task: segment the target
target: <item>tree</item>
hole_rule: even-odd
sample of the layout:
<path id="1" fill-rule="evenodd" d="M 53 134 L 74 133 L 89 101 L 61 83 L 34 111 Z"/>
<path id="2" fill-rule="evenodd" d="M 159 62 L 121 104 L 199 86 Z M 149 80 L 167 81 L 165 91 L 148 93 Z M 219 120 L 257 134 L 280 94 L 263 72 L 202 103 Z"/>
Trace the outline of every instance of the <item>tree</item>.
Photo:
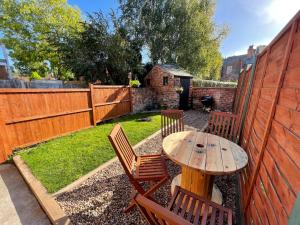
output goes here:
<path id="1" fill-rule="evenodd" d="M 227 27 L 218 27 L 213 23 L 213 19 L 215 4 L 213 0 L 150 0 L 146 1 L 140 0 L 119 0 L 122 13 L 122 18 L 130 33 L 134 37 L 140 40 L 144 40 L 144 44 L 149 48 L 151 56 L 152 63 L 175 63 L 191 72 L 191 73 L 204 78 L 219 78 L 221 69 L 222 59 L 218 49 L 221 41 L 227 33 Z"/>
<path id="2" fill-rule="evenodd" d="M 64 66 L 72 71 L 77 76 L 84 76 L 89 81 L 101 80 L 102 83 L 107 84 L 128 84 L 128 73 L 131 72 L 136 75 L 142 72 L 141 61 L 141 45 L 138 41 L 129 38 L 128 32 L 125 27 L 121 24 L 120 20 L 116 18 L 115 14 L 112 12 L 109 18 L 113 25 L 109 27 L 109 20 L 105 18 L 101 11 L 92 15 L 88 15 L 88 19 L 83 24 L 83 31 L 77 36 L 71 37 L 67 37 L 60 42 L 56 42 L 55 44 L 58 48 L 58 50 L 62 56 L 62 62 Z"/>
<path id="3" fill-rule="evenodd" d="M 60 56 L 55 48 L 49 41 L 55 39 L 59 40 L 67 36 L 72 36 L 82 29 L 81 26 L 81 19 L 80 10 L 69 5 L 66 0 L 49 0 L 45 1 L 39 0 L 1 0 L 0 13 L 0 28 L 3 35 L 0 41 L 4 43 L 10 51 L 10 55 L 14 61 L 14 66 L 26 75 L 36 71 L 43 76 L 47 71 L 45 64 L 49 67 L 50 71 L 59 78 L 61 78 L 69 74 L 62 66 L 60 63 Z"/>

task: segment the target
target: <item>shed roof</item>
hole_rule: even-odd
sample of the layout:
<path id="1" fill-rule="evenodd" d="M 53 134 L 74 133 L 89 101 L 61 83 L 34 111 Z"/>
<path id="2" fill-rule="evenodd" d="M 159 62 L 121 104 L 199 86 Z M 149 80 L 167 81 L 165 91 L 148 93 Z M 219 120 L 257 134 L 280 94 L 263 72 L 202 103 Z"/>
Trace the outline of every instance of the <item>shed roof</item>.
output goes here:
<path id="1" fill-rule="evenodd" d="M 193 76 L 189 73 L 187 72 L 183 69 L 176 65 L 168 64 L 158 64 L 160 65 L 156 65 L 161 68 L 167 72 L 173 74 L 174 76 L 181 77 L 187 77 L 192 78 Z"/>

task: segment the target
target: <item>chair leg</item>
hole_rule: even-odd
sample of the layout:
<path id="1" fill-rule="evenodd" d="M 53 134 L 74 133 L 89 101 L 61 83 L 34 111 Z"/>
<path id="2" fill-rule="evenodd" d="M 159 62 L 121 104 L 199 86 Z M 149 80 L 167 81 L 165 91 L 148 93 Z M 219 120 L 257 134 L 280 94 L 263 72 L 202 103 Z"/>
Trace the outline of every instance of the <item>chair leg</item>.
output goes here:
<path id="1" fill-rule="evenodd" d="M 151 195 L 152 193 L 153 195 L 153 192 L 157 189 L 164 183 L 168 180 L 169 176 L 168 176 L 164 178 L 158 182 L 154 185 L 149 188 L 143 195 L 143 196 L 147 197 Z"/>
<path id="2" fill-rule="evenodd" d="M 135 205 L 132 200 L 131 200 L 128 207 L 123 210 L 124 213 L 127 213 L 132 210 L 135 206 Z"/>
<path id="3" fill-rule="evenodd" d="M 164 178 L 150 187 L 147 191 L 143 193 L 143 197 L 144 196 L 155 202 L 156 202 L 151 196 L 152 193 L 153 195 L 153 192 L 157 189 L 164 183 L 168 180 L 169 176 L 168 176 Z M 123 210 L 124 213 L 126 213 L 130 211 L 135 207 L 135 202 L 134 204 L 133 197 L 130 202 L 128 207 Z"/>

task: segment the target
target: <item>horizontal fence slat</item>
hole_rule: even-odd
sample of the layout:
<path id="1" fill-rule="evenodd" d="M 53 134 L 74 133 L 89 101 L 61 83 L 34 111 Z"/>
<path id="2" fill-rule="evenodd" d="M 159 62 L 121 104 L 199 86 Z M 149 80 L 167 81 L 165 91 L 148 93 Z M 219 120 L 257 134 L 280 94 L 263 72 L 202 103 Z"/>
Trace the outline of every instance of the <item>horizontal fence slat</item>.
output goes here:
<path id="1" fill-rule="evenodd" d="M 127 100 L 123 100 L 111 102 L 108 102 L 95 104 L 95 107 L 103 106 L 115 104 L 126 102 L 130 102 L 132 100 L 128 99 Z"/>
<path id="2" fill-rule="evenodd" d="M 38 116 L 29 117 L 23 118 L 18 119 L 9 121 L 6 122 L 7 125 L 18 123 L 24 122 L 28 122 L 30 121 L 43 119 L 55 117 L 67 115 L 79 113 L 90 111 L 93 109 L 91 108 L 85 108 L 87 109 L 83 109 L 74 111 L 63 112 L 54 114 L 49 114 Z"/>

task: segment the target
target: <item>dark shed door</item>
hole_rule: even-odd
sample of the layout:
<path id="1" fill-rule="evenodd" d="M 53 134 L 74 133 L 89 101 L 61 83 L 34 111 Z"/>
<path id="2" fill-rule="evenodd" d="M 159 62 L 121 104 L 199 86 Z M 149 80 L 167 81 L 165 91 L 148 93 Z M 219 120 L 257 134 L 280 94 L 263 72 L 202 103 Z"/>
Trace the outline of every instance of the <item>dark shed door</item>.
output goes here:
<path id="1" fill-rule="evenodd" d="M 180 78 L 180 83 L 183 88 L 183 92 L 180 95 L 180 100 L 179 105 L 180 109 L 187 110 L 189 107 L 189 92 L 190 82 L 190 78 Z"/>

